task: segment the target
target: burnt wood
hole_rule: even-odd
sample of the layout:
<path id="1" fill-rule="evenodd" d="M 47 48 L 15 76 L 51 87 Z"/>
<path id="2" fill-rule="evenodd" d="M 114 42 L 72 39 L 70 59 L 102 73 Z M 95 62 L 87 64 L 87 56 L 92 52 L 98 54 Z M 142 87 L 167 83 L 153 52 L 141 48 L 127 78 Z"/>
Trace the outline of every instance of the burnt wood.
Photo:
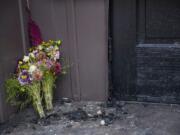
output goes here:
<path id="1" fill-rule="evenodd" d="M 137 92 L 135 92 L 136 65 L 135 49 L 136 45 L 136 1 L 128 0 L 125 1 L 121 0 L 113 0 L 112 3 L 113 8 L 112 9 L 111 23 L 112 27 L 112 45 L 113 43 L 112 50 L 113 54 L 112 55 L 113 59 L 112 60 L 112 78 L 114 90 L 113 91 L 113 96 L 117 97 L 118 98 L 122 98 L 130 94 L 132 95 Z"/>
<path id="2" fill-rule="evenodd" d="M 133 1 L 129 0 L 125 1 L 119 0 L 112 0 L 110 5 L 112 10 L 110 24 L 112 40 L 112 71 L 113 93 L 113 97 L 114 97 L 120 100 L 132 100 L 143 101 L 158 102 L 175 103 L 179 103 L 180 99 L 180 53 L 180 47 L 179 43 L 180 39 L 180 1 L 176 0 L 164 0 L 160 1 L 154 0 L 137 0 Z"/>
<path id="3" fill-rule="evenodd" d="M 148 101 L 149 100 L 156 102 L 158 102 L 179 103 L 180 95 L 179 88 L 180 90 L 180 47 L 179 45 L 171 44 L 139 44 L 136 49 L 137 55 L 137 100 L 143 101 L 144 100 Z"/>

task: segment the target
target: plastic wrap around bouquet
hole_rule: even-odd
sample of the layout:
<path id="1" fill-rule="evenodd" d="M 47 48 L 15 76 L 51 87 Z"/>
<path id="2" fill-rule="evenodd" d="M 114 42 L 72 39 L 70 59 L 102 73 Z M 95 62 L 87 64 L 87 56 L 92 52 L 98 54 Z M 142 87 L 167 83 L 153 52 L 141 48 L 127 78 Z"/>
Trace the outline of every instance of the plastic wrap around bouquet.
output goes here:
<path id="1" fill-rule="evenodd" d="M 30 48 L 29 51 L 28 55 L 26 56 L 21 60 L 19 60 L 17 65 L 16 72 L 10 79 L 6 80 L 6 85 L 7 99 L 11 104 L 19 106 L 21 108 L 25 106 L 30 103 L 32 104 L 34 108 L 37 112 L 39 114 L 40 118 L 45 117 L 45 113 L 44 108 L 48 111 L 52 110 L 53 108 L 53 91 L 55 84 L 56 76 L 63 73 L 63 69 L 60 62 L 60 49 L 61 41 L 53 41 L 51 40 L 47 42 L 43 42 L 37 46 Z"/>

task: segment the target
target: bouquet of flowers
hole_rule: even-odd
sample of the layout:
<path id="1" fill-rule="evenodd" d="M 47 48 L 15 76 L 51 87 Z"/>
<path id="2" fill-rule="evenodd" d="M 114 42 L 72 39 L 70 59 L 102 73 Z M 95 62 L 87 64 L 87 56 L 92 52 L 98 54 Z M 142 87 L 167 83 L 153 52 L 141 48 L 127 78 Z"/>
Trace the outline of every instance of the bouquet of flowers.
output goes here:
<path id="1" fill-rule="evenodd" d="M 21 60 L 19 60 L 17 65 L 16 72 L 11 78 L 7 80 L 5 85 L 7 93 L 7 100 L 13 105 L 17 105 L 21 108 L 25 106 L 31 102 L 33 106 L 41 118 L 45 116 L 44 110 L 43 107 L 43 102 L 41 101 L 44 101 L 46 110 L 48 110 L 48 111 L 53 109 L 53 103 L 52 105 L 53 97 L 53 89 L 55 85 L 55 82 L 57 75 L 64 72 L 60 62 L 60 53 L 59 49 L 61 42 L 62 41 L 53 41 L 51 40 L 47 42 L 42 42 L 42 43 L 29 49 L 29 53 Z"/>

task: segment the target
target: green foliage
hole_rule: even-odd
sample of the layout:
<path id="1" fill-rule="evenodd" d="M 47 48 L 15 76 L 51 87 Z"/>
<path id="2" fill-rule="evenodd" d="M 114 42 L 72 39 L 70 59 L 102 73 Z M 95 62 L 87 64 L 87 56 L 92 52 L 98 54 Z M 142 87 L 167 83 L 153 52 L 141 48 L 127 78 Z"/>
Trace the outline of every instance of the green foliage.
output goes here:
<path id="1" fill-rule="evenodd" d="M 6 97 L 7 102 L 14 106 L 20 107 L 18 108 L 21 109 L 27 106 L 31 101 L 28 95 L 27 91 L 27 87 L 25 86 L 21 86 L 18 80 L 14 77 L 11 78 L 7 80 L 6 79 L 5 86 L 6 93 L 7 99 Z"/>
<path id="2" fill-rule="evenodd" d="M 34 82 L 30 85 L 21 85 L 18 80 L 17 78 L 13 77 L 9 78 L 11 79 L 6 80 L 5 85 L 6 92 L 6 96 L 7 102 L 14 106 L 17 106 L 20 110 L 24 108 L 29 104 L 32 103 L 32 104 L 34 107 L 34 108 L 38 113 L 41 118 L 45 116 L 41 102 L 41 94 L 40 96 L 41 91 L 41 87 L 40 82 Z"/>

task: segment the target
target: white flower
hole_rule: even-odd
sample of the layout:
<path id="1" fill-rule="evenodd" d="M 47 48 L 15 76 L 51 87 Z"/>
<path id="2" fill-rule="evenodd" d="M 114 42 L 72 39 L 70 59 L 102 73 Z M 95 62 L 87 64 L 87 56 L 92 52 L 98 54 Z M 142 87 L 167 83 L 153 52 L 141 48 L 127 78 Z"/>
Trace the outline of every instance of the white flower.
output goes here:
<path id="1" fill-rule="evenodd" d="M 40 50 L 42 50 L 43 49 L 41 45 L 39 45 L 38 48 Z"/>
<path id="2" fill-rule="evenodd" d="M 50 48 L 46 48 L 46 51 L 50 51 Z"/>
<path id="3" fill-rule="evenodd" d="M 33 53 L 29 53 L 29 57 L 34 58 L 35 58 L 35 55 Z"/>
<path id="4" fill-rule="evenodd" d="M 28 72 L 32 74 L 37 68 L 35 65 L 31 65 Z"/>
<path id="5" fill-rule="evenodd" d="M 24 62 L 28 62 L 29 60 L 29 56 L 24 56 L 23 60 Z"/>
<path id="6" fill-rule="evenodd" d="M 31 53 L 35 54 L 39 51 L 35 50 Z"/>
<path id="7" fill-rule="evenodd" d="M 59 59 L 60 57 L 60 52 L 58 51 L 56 51 L 54 59 L 55 61 Z"/>

